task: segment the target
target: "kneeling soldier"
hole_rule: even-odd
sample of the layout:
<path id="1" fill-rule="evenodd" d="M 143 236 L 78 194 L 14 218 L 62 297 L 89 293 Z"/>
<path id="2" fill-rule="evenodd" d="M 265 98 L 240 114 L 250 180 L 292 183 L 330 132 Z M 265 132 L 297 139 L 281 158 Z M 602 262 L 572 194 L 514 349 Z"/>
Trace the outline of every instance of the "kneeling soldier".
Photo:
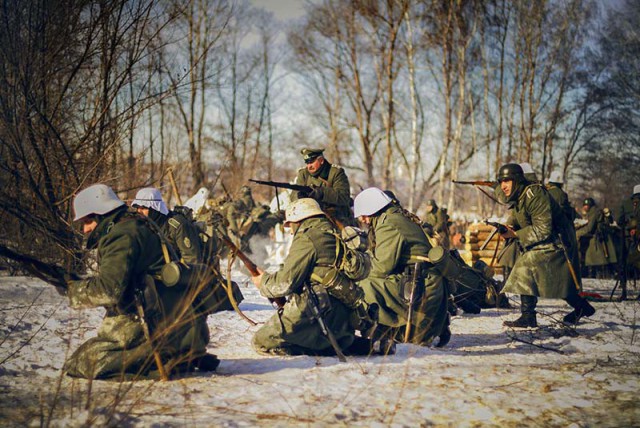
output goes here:
<path id="1" fill-rule="evenodd" d="M 352 319 L 353 310 L 328 290 L 321 282 L 333 268 L 336 255 L 336 230 L 315 200 L 308 198 L 295 200 L 286 210 L 285 226 L 289 226 L 294 237 L 288 254 L 281 269 L 273 274 L 265 273 L 252 277 L 253 282 L 259 289 L 263 296 L 272 299 L 287 298 L 286 303 L 256 333 L 253 339 L 253 346 L 260 353 L 295 355 L 299 354 L 324 355 L 340 354 L 342 350 L 348 348 L 354 341 L 354 323 Z M 333 346 L 328 336 L 333 336 L 338 349 Z"/>

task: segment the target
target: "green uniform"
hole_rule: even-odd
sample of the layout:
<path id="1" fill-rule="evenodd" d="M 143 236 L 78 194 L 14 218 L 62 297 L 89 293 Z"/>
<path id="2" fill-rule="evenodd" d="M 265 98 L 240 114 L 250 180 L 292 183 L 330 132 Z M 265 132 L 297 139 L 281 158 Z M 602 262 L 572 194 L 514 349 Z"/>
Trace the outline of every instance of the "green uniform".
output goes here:
<path id="1" fill-rule="evenodd" d="M 295 184 L 321 188 L 321 196 L 312 196 L 320 205 L 321 209 L 344 225 L 355 225 L 355 220 L 351 211 L 350 184 L 347 176 L 343 168 L 331 164 L 325 159 L 324 163 L 314 176 L 305 168 L 299 168 Z M 294 201 L 302 197 L 299 193 L 295 191 L 291 193 L 291 200 Z"/>
<path id="2" fill-rule="evenodd" d="M 379 323 L 384 326 L 393 327 L 402 327 L 406 325 L 408 316 L 408 300 L 405 296 L 403 284 L 406 279 L 405 270 L 418 260 L 414 256 L 426 256 L 431 247 L 421 227 L 402 214 L 402 209 L 391 204 L 379 214 L 372 217 L 370 228 L 375 238 L 375 246 L 372 252 L 370 276 L 359 282 L 365 293 L 365 301 L 370 304 L 375 303 L 379 304 Z M 429 345 L 435 336 L 439 336 L 446 327 L 448 294 L 444 280 L 437 271 L 426 264 L 424 283 L 424 297 L 413 315 L 412 329 L 413 333 L 412 342 Z"/>
<path id="3" fill-rule="evenodd" d="M 586 245 L 586 252 L 583 248 L 584 254 L 584 266 L 600 266 L 617 263 L 616 249 L 611 235 L 612 231 L 610 227 L 605 221 L 602 209 L 594 206 L 590 206 L 586 214 L 588 223 L 577 230 L 577 237 L 581 245 Z"/>
<path id="4" fill-rule="evenodd" d="M 560 207 L 567 218 L 572 224 L 576 218 L 577 214 L 575 210 L 571 205 L 567 194 L 558 184 L 554 183 L 548 183 L 547 186 L 547 190 L 549 194 L 556 202 Z"/>
<path id="5" fill-rule="evenodd" d="M 203 251 L 199 235 L 199 231 L 193 222 L 180 213 L 170 212 L 169 215 L 165 215 L 153 209 L 149 209 L 149 216 L 156 224 L 162 232 L 170 245 L 177 253 L 178 257 L 188 264 L 202 263 L 203 259 Z"/>
<path id="6" fill-rule="evenodd" d="M 323 279 L 336 257 L 336 246 L 335 229 L 325 216 L 308 218 L 301 221 L 299 227 L 294 236 L 289 253 L 281 269 L 273 274 L 263 273 L 260 289 L 262 296 L 269 298 L 288 297 L 282 313 L 273 315 L 256 333 L 253 339 L 253 346 L 260 352 L 280 352 L 294 354 L 303 353 L 307 354 L 332 353 L 333 349 L 310 311 L 308 293 L 303 287 L 306 281 L 312 285 L 321 302 L 325 321 L 343 350 L 350 346 L 354 339 L 354 327 L 351 320 L 352 311 L 338 299 L 328 294 L 322 285 L 311 279 L 312 273 Z"/>
<path id="7" fill-rule="evenodd" d="M 65 363 L 65 369 L 70 376 L 89 378 L 105 378 L 121 376 L 125 374 L 144 374 L 152 367 L 153 359 L 150 344 L 145 339 L 134 301 L 134 291 L 140 288 L 144 289 L 146 319 L 152 334 L 166 331 L 155 341 L 164 360 L 185 361 L 204 355 L 209 338 L 206 322 L 195 316 L 192 307 L 187 307 L 181 319 L 187 321 L 175 326 L 174 321 L 178 313 L 182 312 L 184 288 L 177 286 L 169 288 L 151 277 L 157 275 L 164 263 L 159 236 L 153 232 L 144 219 L 129 213 L 123 207 L 101 217 L 95 230 L 90 234 L 87 245 L 89 249 L 97 248 L 100 272 L 94 277 L 68 283 L 68 293 L 72 307 L 105 307 L 106 315 L 96 337 L 82 344 Z"/>
<path id="8" fill-rule="evenodd" d="M 626 264 L 640 270 L 640 194 L 635 194 L 630 198 L 623 201 L 619 211 L 620 213 L 617 220 L 617 224 L 625 230 L 625 236 L 627 252 Z"/>
<path id="9" fill-rule="evenodd" d="M 434 206 L 432 211 L 426 214 L 422 221 L 429 225 L 434 234 L 439 245 L 448 250 L 450 246 L 449 241 L 448 220 L 447 216 L 441 208 Z"/>
<path id="10" fill-rule="evenodd" d="M 558 237 L 560 235 L 576 272 L 579 272 L 577 261 L 577 246 L 574 234 L 560 208 L 540 184 L 523 185 L 513 208 L 512 214 L 518 242 L 525 252 L 518 257 L 502 291 L 528 296 L 569 299 L 573 301 L 579 291 L 571 276 L 569 268 Z"/>

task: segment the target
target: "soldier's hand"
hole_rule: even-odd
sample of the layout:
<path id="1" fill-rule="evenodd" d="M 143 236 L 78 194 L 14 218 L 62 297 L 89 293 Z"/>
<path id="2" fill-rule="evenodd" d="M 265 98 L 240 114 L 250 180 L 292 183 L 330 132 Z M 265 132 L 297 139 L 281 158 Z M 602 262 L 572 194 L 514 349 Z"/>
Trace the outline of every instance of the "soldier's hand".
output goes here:
<path id="1" fill-rule="evenodd" d="M 507 231 L 501 235 L 504 239 L 515 238 L 517 238 L 517 236 L 512 228 L 508 226 L 504 226 L 507 228 Z"/>
<path id="2" fill-rule="evenodd" d="M 259 275 L 250 277 L 252 278 L 250 279 L 257 288 L 260 288 L 262 276 L 263 276 L 263 272 L 262 271 L 258 269 L 258 270 L 260 273 Z"/>
<path id="3" fill-rule="evenodd" d="M 317 201 L 322 201 L 324 194 L 324 188 L 320 186 L 313 186 L 312 190 L 309 195 L 309 197 L 314 199 Z"/>

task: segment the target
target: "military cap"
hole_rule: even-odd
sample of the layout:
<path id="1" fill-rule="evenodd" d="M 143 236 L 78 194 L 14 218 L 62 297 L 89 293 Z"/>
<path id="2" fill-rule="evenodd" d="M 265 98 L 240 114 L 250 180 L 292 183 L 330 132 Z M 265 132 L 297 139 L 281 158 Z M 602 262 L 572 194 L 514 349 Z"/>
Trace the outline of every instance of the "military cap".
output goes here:
<path id="1" fill-rule="evenodd" d="M 325 149 L 322 149 L 302 148 L 301 153 L 305 162 L 314 160 L 314 159 L 323 154 L 324 150 Z"/>

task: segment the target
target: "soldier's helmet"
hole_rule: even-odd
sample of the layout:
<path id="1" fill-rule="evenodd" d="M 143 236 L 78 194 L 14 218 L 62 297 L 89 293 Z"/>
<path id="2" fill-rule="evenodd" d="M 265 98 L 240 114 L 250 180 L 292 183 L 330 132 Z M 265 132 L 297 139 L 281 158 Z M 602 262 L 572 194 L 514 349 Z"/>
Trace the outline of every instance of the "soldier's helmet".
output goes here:
<path id="1" fill-rule="evenodd" d="M 564 184 L 564 179 L 563 181 L 562 173 L 559 171 L 552 171 L 549 178 L 549 183 Z"/>
<path id="2" fill-rule="evenodd" d="M 131 206 L 135 208 L 136 207 L 141 207 L 150 208 L 162 213 L 162 214 L 167 215 L 169 211 L 162 197 L 161 193 L 158 189 L 154 188 L 143 188 L 137 192 L 135 199 L 132 201 Z"/>
<path id="3" fill-rule="evenodd" d="M 583 202 L 583 206 L 587 206 L 592 207 L 596 205 L 595 201 L 593 198 L 589 197 L 587 198 L 585 198 Z"/>
<path id="4" fill-rule="evenodd" d="M 640 184 L 634 186 L 632 195 L 640 195 Z"/>
<path id="5" fill-rule="evenodd" d="M 79 192 L 74 199 L 73 204 L 75 216 L 73 221 L 78 221 L 90 215 L 104 215 L 126 204 L 116 194 L 110 187 L 103 184 L 94 184 Z"/>
<path id="6" fill-rule="evenodd" d="M 511 164 L 506 164 L 501 167 L 498 172 L 497 177 L 498 182 L 509 180 L 514 180 L 514 182 L 520 182 L 524 180 L 524 173 L 522 168 L 519 164 L 513 163 L 509 163 Z"/>
<path id="7" fill-rule="evenodd" d="M 380 189 L 375 187 L 371 187 L 364 190 L 357 195 L 354 201 L 354 216 L 357 218 L 364 215 L 369 216 L 376 213 L 391 203 L 392 199 Z"/>
<path id="8" fill-rule="evenodd" d="M 285 212 L 285 220 L 284 225 L 287 226 L 291 223 L 298 222 L 308 218 L 320 215 L 324 215 L 324 213 L 321 209 L 317 201 L 311 198 L 301 198 L 291 203 L 287 208 Z"/>
<path id="9" fill-rule="evenodd" d="M 244 195 L 250 195 L 251 193 L 251 188 L 248 186 L 244 185 L 240 188 L 240 192 Z"/>

